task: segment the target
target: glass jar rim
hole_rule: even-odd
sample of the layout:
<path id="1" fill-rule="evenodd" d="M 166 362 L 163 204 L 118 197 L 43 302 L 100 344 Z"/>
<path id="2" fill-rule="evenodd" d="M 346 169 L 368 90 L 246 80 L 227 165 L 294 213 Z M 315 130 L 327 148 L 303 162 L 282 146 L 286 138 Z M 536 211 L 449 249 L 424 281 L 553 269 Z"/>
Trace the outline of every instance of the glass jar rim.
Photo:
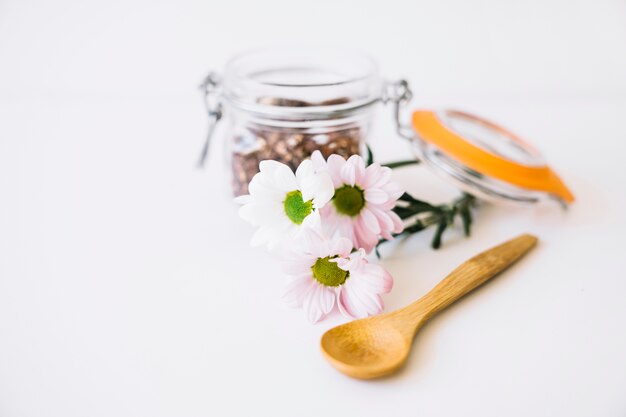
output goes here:
<path id="1" fill-rule="evenodd" d="M 295 47 L 274 47 L 253 49 L 237 55 L 227 62 L 223 75 L 223 97 L 227 103 L 237 108 L 260 114 L 292 114 L 298 117 L 333 118 L 370 106 L 380 100 L 382 89 L 382 82 L 376 61 L 366 54 L 354 49 L 333 47 Z"/>

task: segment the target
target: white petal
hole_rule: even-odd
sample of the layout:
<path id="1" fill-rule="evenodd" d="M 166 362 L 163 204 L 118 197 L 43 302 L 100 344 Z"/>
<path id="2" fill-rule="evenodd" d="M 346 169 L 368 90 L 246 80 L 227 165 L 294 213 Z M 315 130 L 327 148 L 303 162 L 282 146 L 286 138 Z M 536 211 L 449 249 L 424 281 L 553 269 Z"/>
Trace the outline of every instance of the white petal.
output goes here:
<path id="1" fill-rule="evenodd" d="M 252 202 L 252 196 L 248 194 L 245 194 L 234 198 L 234 202 L 237 204 L 239 204 L 243 205 Z"/>
<path id="2" fill-rule="evenodd" d="M 284 200 L 286 192 L 277 188 L 272 182 L 266 173 L 257 173 L 252 179 L 248 186 L 249 192 L 254 201 L 280 201 Z"/>
<path id="3" fill-rule="evenodd" d="M 277 234 L 275 230 L 269 227 L 261 226 L 256 231 L 253 236 L 251 240 L 251 246 L 255 247 L 265 245 L 269 243 L 277 238 Z"/>
<path id="4" fill-rule="evenodd" d="M 299 181 L 299 183 L 302 195 L 304 201 L 313 200 L 314 208 L 321 208 L 334 196 L 334 187 L 332 181 L 327 173 L 320 173 L 308 176 Z"/>
<path id="5" fill-rule="evenodd" d="M 320 216 L 318 210 L 314 210 L 314 211 L 304 218 L 300 228 L 303 229 L 310 229 L 321 230 L 321 221 Z"/>
<path id="6" fill-rule="evenodd" d="M 277 225 L 278 223 L 284 215 L 284 211 L 280 203 L 251 203 L 240 207 L 238 211 L 239 216 L 243 219 L 254 225 L 259 225 L 270 226 Z"/>
<path id="7" fill-rule="evenodd" d="M 335 189 L 331 177 L 325 173 L 317 174 L 318 182 L 318 186 L 313 203 L 315 207 L 319 209 L 323 207 L 333 198 L 335 193 Z"/>
<path id="8" fill-rule="evenodd" d="M 313 152 L 311 156 L 311 160 L 313 163 L 314 168 L 316 172 L 321 172 L 326 171 L 328 170 L 325 159 L 319 150 L 317 150 Z"/>
<path id="9" fill-rule="evenodd" d="M 262 173 L 266 173 L 269 177 L 273 186 L 285 192 L 289 192 L 297 189 L 297 184 L 295 175 L 291 169 L 286 165 L 273 160 L 262 160 L 259 165 Z"/>
<path id="10" fill-rule="evenodd" d="M 302 182 L 305 178 L 310 177 L 314 175 L 314 168 L 313 163 L 310 159 L 306 159 L 301 162 L 296 171 L 295 176 L 301 190 L 302 186 Z M 305 198 L 305 201 L 309 200 L 311 198 Z"/>

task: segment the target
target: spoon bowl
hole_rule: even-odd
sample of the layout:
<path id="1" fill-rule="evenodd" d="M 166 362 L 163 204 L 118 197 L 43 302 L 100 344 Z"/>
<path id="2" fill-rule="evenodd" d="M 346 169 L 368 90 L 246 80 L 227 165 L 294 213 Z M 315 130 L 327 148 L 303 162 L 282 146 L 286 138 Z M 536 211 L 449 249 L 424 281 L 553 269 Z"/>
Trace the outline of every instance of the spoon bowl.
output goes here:
<path id="1" fill-rule="evenodd" d="M 358 320 L 338 326 L 327 331 L 321 338 L 321 349 L 326 359 L 339 371 L 354 378 L 369 379 L 384 376 L 394 372 L 405 363 L 410 351 L 415 334 L 430 317 L 481 285 L 516 261 L 536 244 L 538 238 L 525 234 L 495 247 L 472 258 L 457 268 L 439 283 L 433 290 L 417 301 L 402 309 L 383 315 Z"/>
<path id="2" fill-rule="evenodd" d="M 327 360 L 336 368 L 342 372 L 356 378 L 367 379 L 389 374 L 399 368 L 405 362 L 411 347 L 411 339 L 394 327 L 386 324 L 383 315 L 351 322 L 334 328 L 325 333 L 321 340 L 321 348 Z"/>

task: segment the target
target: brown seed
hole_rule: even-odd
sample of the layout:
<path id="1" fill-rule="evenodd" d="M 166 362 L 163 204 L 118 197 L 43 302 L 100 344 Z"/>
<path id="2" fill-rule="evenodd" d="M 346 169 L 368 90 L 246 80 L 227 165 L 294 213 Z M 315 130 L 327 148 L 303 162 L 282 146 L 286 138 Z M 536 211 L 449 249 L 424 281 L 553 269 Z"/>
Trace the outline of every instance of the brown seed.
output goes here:
<path id="1" fill-rule="evenodd" d="M 359 153 L 365 138 L 365 130 L 358 125 L 353 125 L 346 127 L 339 127 L 323 132 L 309 130 L 302 128 L 288 128 L 254 124 L 250 124 L 247 128 L 247 134 L 232 138 L 234 144 L 231 162 L 232 166 L 232 179 L 233 191 L 236 196 L 248 193 L 248 185 L 253 176 L 259 172 L 259 164 L 262 160 L 271 159 L 284 163 L 294 170 L 316 150 L 320 150 L 323 156 L 327 158 L 334 153 L 346 158 Z M 343 98 L 317 103 L 309 103 L 297 100 L 265 97 L 258 100 L 259 103 L 268 105 L 294 107 L 332 105 L 343 104 L 350 100 Z"/>

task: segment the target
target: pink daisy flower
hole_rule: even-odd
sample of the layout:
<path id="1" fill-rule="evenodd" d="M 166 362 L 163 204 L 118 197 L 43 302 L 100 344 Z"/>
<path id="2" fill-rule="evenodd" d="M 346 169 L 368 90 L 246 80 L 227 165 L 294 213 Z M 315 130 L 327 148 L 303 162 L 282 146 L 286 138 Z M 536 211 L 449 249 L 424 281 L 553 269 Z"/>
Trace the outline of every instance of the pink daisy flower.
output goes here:
<path id="1" fill-rule="evenodd" d="M 319 151 L 315 151 L 311 158 L 316 171 L 320 173 L 327 172 L 331 177 L 335 191 L 333 199 L 320 210 L 324 230 L 328 235 L 337 234 L 349 238 L 352 242 L 354 248 L 363 248 L 367 253 L 371 252 L 381 238 L 392 239 L 392 233 L 400 233 L 404 226 L 398 215 L 392 211 L 398 199 L 403 193 L 401 187 L 391 180 L 391 169 L 387 167 L 381 167 L 377 162 L 366 167 L 363 158 L 357 155 L 351 156 L 347 161 L 338 155 L 332 154 L 326 162 Z"/>
<path id="2" fill-rule="evenodd" d="M 379 265 L 368 263 L 364 249 L 352 252 L 352 242 L 348 239 L 336 236 L 328 240 L 313 229 L 302 235 L 304 240 L 298 247 L 302 251 L 291 255 L 283 268 L 291 280 L 283 297 L 290 306 L 304 309 L 310 322 L 316 323 L 330 313 L 336 305 L 341 313 L 350 318 L 361 318 L 380 313 L 384 307 L 380 294 L 389 292 L 394 284 L 390 274 Z"/>

